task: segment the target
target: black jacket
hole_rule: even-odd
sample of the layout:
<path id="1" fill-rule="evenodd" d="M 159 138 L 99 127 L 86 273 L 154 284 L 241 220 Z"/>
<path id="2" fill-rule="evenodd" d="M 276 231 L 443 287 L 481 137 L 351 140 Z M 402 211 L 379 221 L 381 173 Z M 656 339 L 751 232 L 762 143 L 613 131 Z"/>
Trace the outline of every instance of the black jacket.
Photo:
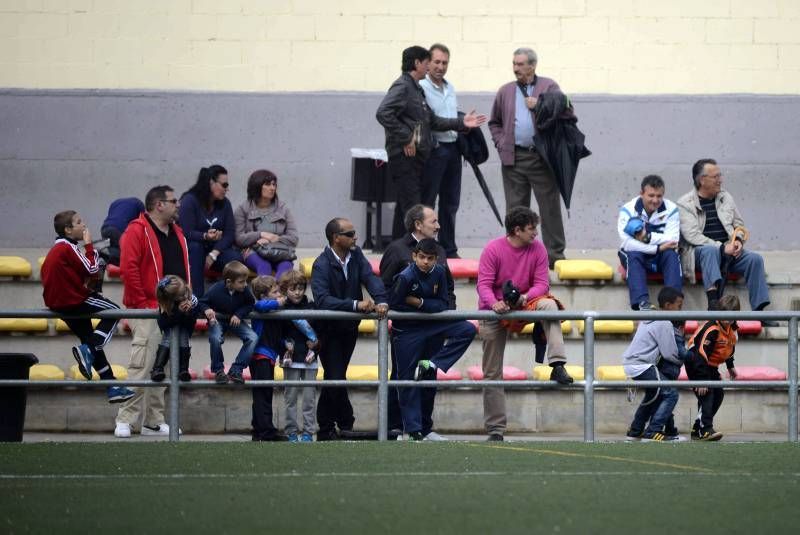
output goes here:
<path id="1" fill-rule="evenodd" d="M 362 283 L 365 286 L 376 303 L 388 303 L 388 298 L 386 290 L 381 280 L 373 273 L 372 268 L 360 248 L 356 247 L 351 251 L 351 258 L 347 267 L 348 275 L 345 280 L 344 271 L 331 247 L 326 247 L 313 263 L 311 283 L 312 293 L 317 309 L 355 312 L 353 302 L 363 299 Z M 320 330 L 357 329 L 359 320 L 352 321 L 321 321 L 316 323 Z"/>
<path id="2" fill-rule="evenodd" d="M 386 288 L 392 288 L 394 283 L 394 278 L 408 266 L 412 261 L 412 252 L 416 245 L 417 241 L 410 232 L 402 237 L 390 243 L 385 250 L 380 262 L 380 276 Z M 446 254 L 442 246 L 438 244 L 437 249 L 437 263 L 444 267 L 447 287 L 448 304 L 448 308 L 452 310 L 456 309 L 456 297 L 454 291 L 454 280 L 447 264 Z"/>
<path id="3" fill-rule="evenodd" d="M 592 154 L 585 146 L 585 136 L 576 126 L 577 120 L 568 97 L 559 91 L 550 91 L 540 95 L 533 112 L 536 119 L 536 133 L 534 137 L 534 142 L 538 151 L 548 164 L 555 177 L 565 203 L 566 208 L 569 209 L 572 191 L 580 159 Z"/>
<path id="4" fill-rule="evenodd" d="M 210 308 L 217 313 L 229 315 L 235 315 L 241 319 L 245 319 L 253 309 L 255 302 L 255 298 L 249 286 L 245 288 L 243 292 L 229 292 L 224 281 L 218 281 L 212 285 L 198 302 L 198 309 L 201 313 Z"/>
<path id="5" fill-rule="evenodd" d="M 376 111 L 376 117 L 379 123 L 384 127 L 386 140 L 385 145 L 388 157 L 402 155 L 404 146 L 413 139 L 416 128 L 419 132 L 419 140 L 417 144 L 417 156 L 425 160 L 436 145 L 431 131 L 463 130 L 463 119 L 455 119 L 443 118 L 435 115 L 426 102 L 424 91 L 409 73 L 403 73 L 390 87 L 387 93 Z"/>

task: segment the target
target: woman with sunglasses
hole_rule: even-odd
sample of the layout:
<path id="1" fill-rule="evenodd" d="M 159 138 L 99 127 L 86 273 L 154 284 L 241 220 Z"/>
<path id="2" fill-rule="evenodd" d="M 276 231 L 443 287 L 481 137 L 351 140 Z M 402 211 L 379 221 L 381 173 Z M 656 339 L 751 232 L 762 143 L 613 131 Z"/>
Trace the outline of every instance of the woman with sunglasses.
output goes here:
<path id="1" fill-rule="evenodd" d="M 293 268 L 292 258 L 298 242 L 297 229 L 294 218 L 285 203 L 277 197 L 277 177 L 272 171 L 261 169 L 253 172 L 247 182 L 247 200 L 235 209 L 234 216 L 236 231 L 235 244 L 242 249 L 246 265 L 260 276 L 274 275 L 277 280 L 285 272 Z"/>
<path id="2" fill-rule="evenodd" d="M 196 183 L 180 198 L 179 223 L 188 242 L 188 251 L 193 291 L 198 298 L 204 296 L 204 273 L 207 268 L 221 272 L 224 265 L 233 260 L 242 261 L 241 253 L 234 247 L 235 229 L 232 205 L 226 197 L 229 186 L 228 171 L 220 165 L 211 165 L 200 170 Z"/>

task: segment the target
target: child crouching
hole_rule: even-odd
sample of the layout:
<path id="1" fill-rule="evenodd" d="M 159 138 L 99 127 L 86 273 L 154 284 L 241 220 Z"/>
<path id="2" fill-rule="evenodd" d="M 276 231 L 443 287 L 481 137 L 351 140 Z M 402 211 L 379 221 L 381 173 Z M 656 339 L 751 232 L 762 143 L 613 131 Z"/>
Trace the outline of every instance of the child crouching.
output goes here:
<path id="1" fill-rule="evenodd" d="M 192 380 L 188 369 L 191 352 L 189 340 L 194 330 L 196 321 L 196 312 L 198 301 L 185 281 L 176 275 L 168 275 L 158 282 L 156 290 L 156 296 L 159 306 L 160 315 L 157 321 L 162 334 L 162 339 L 158 347 L 154 364 L 151 373 L 151 381 L 160 382 L 167 376 L 164 369 L 170 358 L 171 337 L 173 330 L 177 329 L 179 342 L 179 380 L 187 382 Z"/>

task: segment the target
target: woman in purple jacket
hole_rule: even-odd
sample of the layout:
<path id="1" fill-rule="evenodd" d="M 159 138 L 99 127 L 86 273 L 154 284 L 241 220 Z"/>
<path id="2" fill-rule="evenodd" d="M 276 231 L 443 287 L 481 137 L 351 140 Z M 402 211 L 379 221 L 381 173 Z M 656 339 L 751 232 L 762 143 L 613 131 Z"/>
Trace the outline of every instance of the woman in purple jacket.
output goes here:
<path id="1" fill-rule="evenodd" d="M 229 186 L 228 171 L 220 165 L 211 165 L 200 170 L 196 183 L 180 198 L 179 223 L 188 241 L 188 251 L 193 291 L 198 298 L 204 295 L 204 271 L 209 268 L 221 272 L 224 265 L 233 260 L 242 261 L 241 253 L 234 247 L 235 229 L 232 205 L 226 197 Z"/>

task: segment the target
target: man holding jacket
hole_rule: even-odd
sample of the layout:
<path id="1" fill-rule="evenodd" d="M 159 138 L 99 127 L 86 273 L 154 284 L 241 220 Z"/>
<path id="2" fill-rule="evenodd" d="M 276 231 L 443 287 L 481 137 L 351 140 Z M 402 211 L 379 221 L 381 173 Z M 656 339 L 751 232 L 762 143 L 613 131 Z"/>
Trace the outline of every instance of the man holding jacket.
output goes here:
<path id="1" fill-rule="evenodd" d="M 471 112 L 462 118 L 445 119 L 436 115 L 427 104 L 424 92 L 419 83 L 427 75 L 431 56 L 428 50 L 419 46 L 411 46 L 402 52 L 402 74 L 392 85 L 377 110 L 376 119 L 385 128 L 389 170 L 397 188 L 397 200 L 393 222 L 392 239 L 399 239 L 405 232 L 403 217 L 408 209 L 421 202 L 424 165 L 437 143 L 432 135 L 432 130 L 439 131 L 460 130 L 477 127 L 486 122 L 486 117 Z"/>

